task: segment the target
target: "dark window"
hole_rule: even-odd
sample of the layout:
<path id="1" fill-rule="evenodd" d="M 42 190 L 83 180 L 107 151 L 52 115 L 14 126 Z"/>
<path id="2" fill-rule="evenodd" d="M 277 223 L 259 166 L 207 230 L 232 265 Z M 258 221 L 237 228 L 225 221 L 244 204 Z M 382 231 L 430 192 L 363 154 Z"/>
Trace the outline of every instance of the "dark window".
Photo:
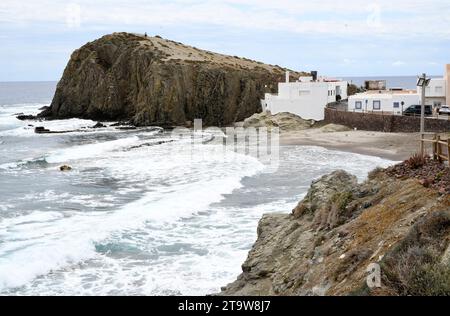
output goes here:
<path id="1" fill-rule="evenodd" d="M 373 101 L 373 110 L 380 110 L 381 108 L 381 101 L 377 100 L 378 101 Z"/>
<path id="2" fill-rule="evenodd" d="M 356 101 L 355 104 L 355 109 L 362 109 L 362 102 L 360 101 Z"/>
<path id="3" fill-rule="evenodd" d="M 394 102 L 393 105 L 394 108 L 400 108 L 400 103 L 398 102 Z"/>

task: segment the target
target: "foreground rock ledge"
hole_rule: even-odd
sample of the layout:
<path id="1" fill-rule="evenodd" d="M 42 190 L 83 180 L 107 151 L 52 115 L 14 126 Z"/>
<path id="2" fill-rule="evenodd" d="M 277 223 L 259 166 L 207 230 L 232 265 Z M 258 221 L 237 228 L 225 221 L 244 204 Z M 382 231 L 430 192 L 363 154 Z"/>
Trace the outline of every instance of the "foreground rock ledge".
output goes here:
<path id="1" fill-rule="evenodd" d="M 242 58 L 223 55 L 202 50 L 158 37 L 148 37 L 126 33 L 114 33 L 87 44 L 74 52 L 59 83 L 50 108 L 44 110 L 39 116 L 50 119 L 63 118 L 84 118 L 99 121 L 129 121 L 136 125 L 183 126 L 197 118 L 202 118 L 205 126 L 222 126 L 241 121 L 257 112 L 261 111 L 260 99 L 264 97 L 264 92 L 276 92 L 276 83 L 282 79 L 285 70 L 277 66 L 273 66 Z M 298 72 L 292 76 L 300 76 Z"/>
<path id="2" fill-rule="evenodd" d="M 263 216 L 258 228 L 258 239 L 242 267 L 243 272 L 235 282 L 223 288 L 221 295 L 241 296 L 284 295 L 450 295 L 450 195 L 439 195 L 436 191 L 425 188 L 414 179 L 400 180 L 387 176 L 384 171 L 373 172 L 365 184 L 357 184 L 356 178 L 343 171 L 337 171 L 313 183 L 306 197 L 290 215 L 276 214 Z M 369 289 L 366 284 L 367 268 L 372 263 L 380 263 L 382 275 L 382 288 Z"/>

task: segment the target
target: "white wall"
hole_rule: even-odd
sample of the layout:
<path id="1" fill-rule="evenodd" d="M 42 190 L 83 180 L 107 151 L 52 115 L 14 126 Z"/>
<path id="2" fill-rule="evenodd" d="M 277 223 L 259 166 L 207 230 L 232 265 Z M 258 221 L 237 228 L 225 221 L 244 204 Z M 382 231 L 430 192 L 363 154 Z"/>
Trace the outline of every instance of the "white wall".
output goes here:
<path id="1" fill-rule="evenodd" d="M 443 78 L 432 78 L 429 85 L 426 89 L 426 97 L 433 98 L 439 97 L 444 98 L 445 98 L 446 94 L 446 80 Z M 417 87 L 417 91 L 420 96 L 421 94 L 422 89 L 421 87 Z"/>
<path id="2" fill-rule="evenodd" d="M 342 100 L 347 98 L 347 82 L 292 82 L 290 83 L 278 83 L 278 95 L 266 94 L 265 98 L 262 102 L 263 110 L 269 111 L 273 114 L 287 112 L 295 114 L 305 119 L 324 120 L 324 110 L 327 104 L 336 101 L 336 87 L 340 87 Z"/>
<path id="3" fill-rule="evenodd" d="M 449 105 L 450 105 L 450 64 L 449 64 L 447 65 L 446 66 L 445 74 L 444 78 L 446 82 L 446 104 Z"/>
<path id="4" fill-rule="evenodd" d="M 359 112 L 372 111 L 377 111 L 394 112 L 394 114 L 400 114 L 410 106 L 420 104 L 420 97 L 417 93 L 411 94 L 397 94 L 393 93 L 373 94 L 357 94 L 350 97 L 348 107 L 349 111 Z M 374 109 L 373 105 L 375 101 L 381 101 L 381 106 L 379 110 Z M 356 106 L 356 102 L 361 102 L 362 108 L 357 110 Z M 399 108 L 394 107 L 394 103 L 398 103 Z"/>
<path id="5" fill-rule="evenodd" d="M 265 100 L 267 106 L 266 110 L 270 111 L 272 114 L 276 114 L 284 112 L 292 113 L 305 119 L 324 120 L 324 109 L 327 103 L 327 86 L 315 86 L 305 85 L 300 88 L 296 83 L 291 86 L 280 84 L 280 95 L 278 96 L 267 94 Z"/>
<path id="6" fill-rule="evenodd" d="M 447 86 L 445 78 L 432 78 L 429 85 L 426 89 L 426 105 L 431 105 L 433 106 L 442 105 L 446 103 L 446 94 Z M 421 95 L 422 89 L 422 87 L 418 87 L 417 90 L 418 94 Z"/>

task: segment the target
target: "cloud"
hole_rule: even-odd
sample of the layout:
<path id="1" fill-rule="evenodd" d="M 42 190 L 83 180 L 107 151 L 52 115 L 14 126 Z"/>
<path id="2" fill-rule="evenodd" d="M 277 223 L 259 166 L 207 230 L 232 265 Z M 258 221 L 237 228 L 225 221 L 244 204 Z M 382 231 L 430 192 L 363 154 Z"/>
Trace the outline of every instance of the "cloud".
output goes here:
<path id="1" fill-rule="evenodd" d="M 45 23 L 90 28 L 111 25 L 144 25 L 167 26 L 192 25 L 210 25 L 257 30 L 283 31 L 289 33 L 335 36 L 374 36 L 392 38 L 399 37 L 417 37 L 433 35 L 436 39 L 450 39 L 450 19 L 442 16 L 442 12 L 450 12 L 450 3 L 446 0 L 419 1 L 415 0 L 379 0 L 375 1 L 353 0 L 311 0 L 307 1 L 291 0 L 175 0 L 146 1 L 142 0 L 126 1 L 122 0 L 96 1 L 79 0 L 69 4 L 61 0 L 32 0 L 24 3 L 13 0 L 2 0 L 0 4 L 0 22 L 15 23 Z M 75 10 L 67 10 L 68 6 L 80 9 L 80 18 L 73 23 L 73 17 L 67 17 Z M 71 24 L 66 22 L 71 19 Z"/>
<path id="2" fill-rule="evenodd" d="M 401 67 L 406 65 L 406 62 L 402 61 L 396 61 L 392 63 L 392 66 L 397 67 Z"/>
<path id="3" fill-rule="evenodd" d="M 436 73 L 440 72 L 442 64 L 448 62 L 447 52 L 450 48 L 450 15 L 442 14 L 450 11 L 450 0 L 280 0 L 88 0 L 30 0 L 26 1 L 0 0 L 1 55 L 8 55 L 0 65 L 0 69 L 15 68 L 6 61 L 21 52 L 23 60 L 32 61 L 37 65 L 46 59 L 50 61 L 59 58 L 60 65 L 53 70 L 57 79 L 71 51 L 102 34 L 118 31 L 155 32 L 167 37 L 199 47 L 224 53 L 243 56 L 296 69 L 315 69 L 331 75 L 408 74 L 426 71 Z M 40 69 L 31 67 L 22 76 L 25 81 L 33 70 L 38 78 Z"/>

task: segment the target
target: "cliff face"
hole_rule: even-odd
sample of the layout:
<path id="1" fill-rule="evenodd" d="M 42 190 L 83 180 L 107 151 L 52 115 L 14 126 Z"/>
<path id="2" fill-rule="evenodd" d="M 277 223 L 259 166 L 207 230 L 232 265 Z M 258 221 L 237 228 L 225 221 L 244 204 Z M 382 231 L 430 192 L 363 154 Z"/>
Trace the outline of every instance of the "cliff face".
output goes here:
<path id="1" fill-rule="evenodd" d="M 387 175 L 385 171 L 374 172 L 365 184 L 357 184 L 356 178 L 342 171 L 338 171 L 313 183 L 306 197 L 293 211 L 291 215 L 277 214 L 264 216 L 258 227 L 258 239 L 242 267 L 243 272 L 236 281 L 223 289 L 222 295 L 450 295 L 450 198 L 448 194 L 441 195 L 435 190 L 427 189 L 415 179 L 401 180 Z M 381 287 L 370 289 L 366 283 L 368 266 L 377 262 L 381 268 Z"/>
<path id="2" fill-rule="evenodd" d="M 260 111 L 260 100 L 266 92 L 275 89 L 275 84 L 283 78 L 284 69 L 236 57 L 227 56 L 201 50 L 157 37 L 147 37 L 126 33 L 114 33 L 87 44 L 74 52 L 58 85 L 51 107 L 40 114 L 41 117 L 54 118 L 87 118 L 97 120 L 128 120 L 137 125 L 183 125 L 197 118 L 202 118 L 205 125 L 223 126 L 242 120 Z"/>

